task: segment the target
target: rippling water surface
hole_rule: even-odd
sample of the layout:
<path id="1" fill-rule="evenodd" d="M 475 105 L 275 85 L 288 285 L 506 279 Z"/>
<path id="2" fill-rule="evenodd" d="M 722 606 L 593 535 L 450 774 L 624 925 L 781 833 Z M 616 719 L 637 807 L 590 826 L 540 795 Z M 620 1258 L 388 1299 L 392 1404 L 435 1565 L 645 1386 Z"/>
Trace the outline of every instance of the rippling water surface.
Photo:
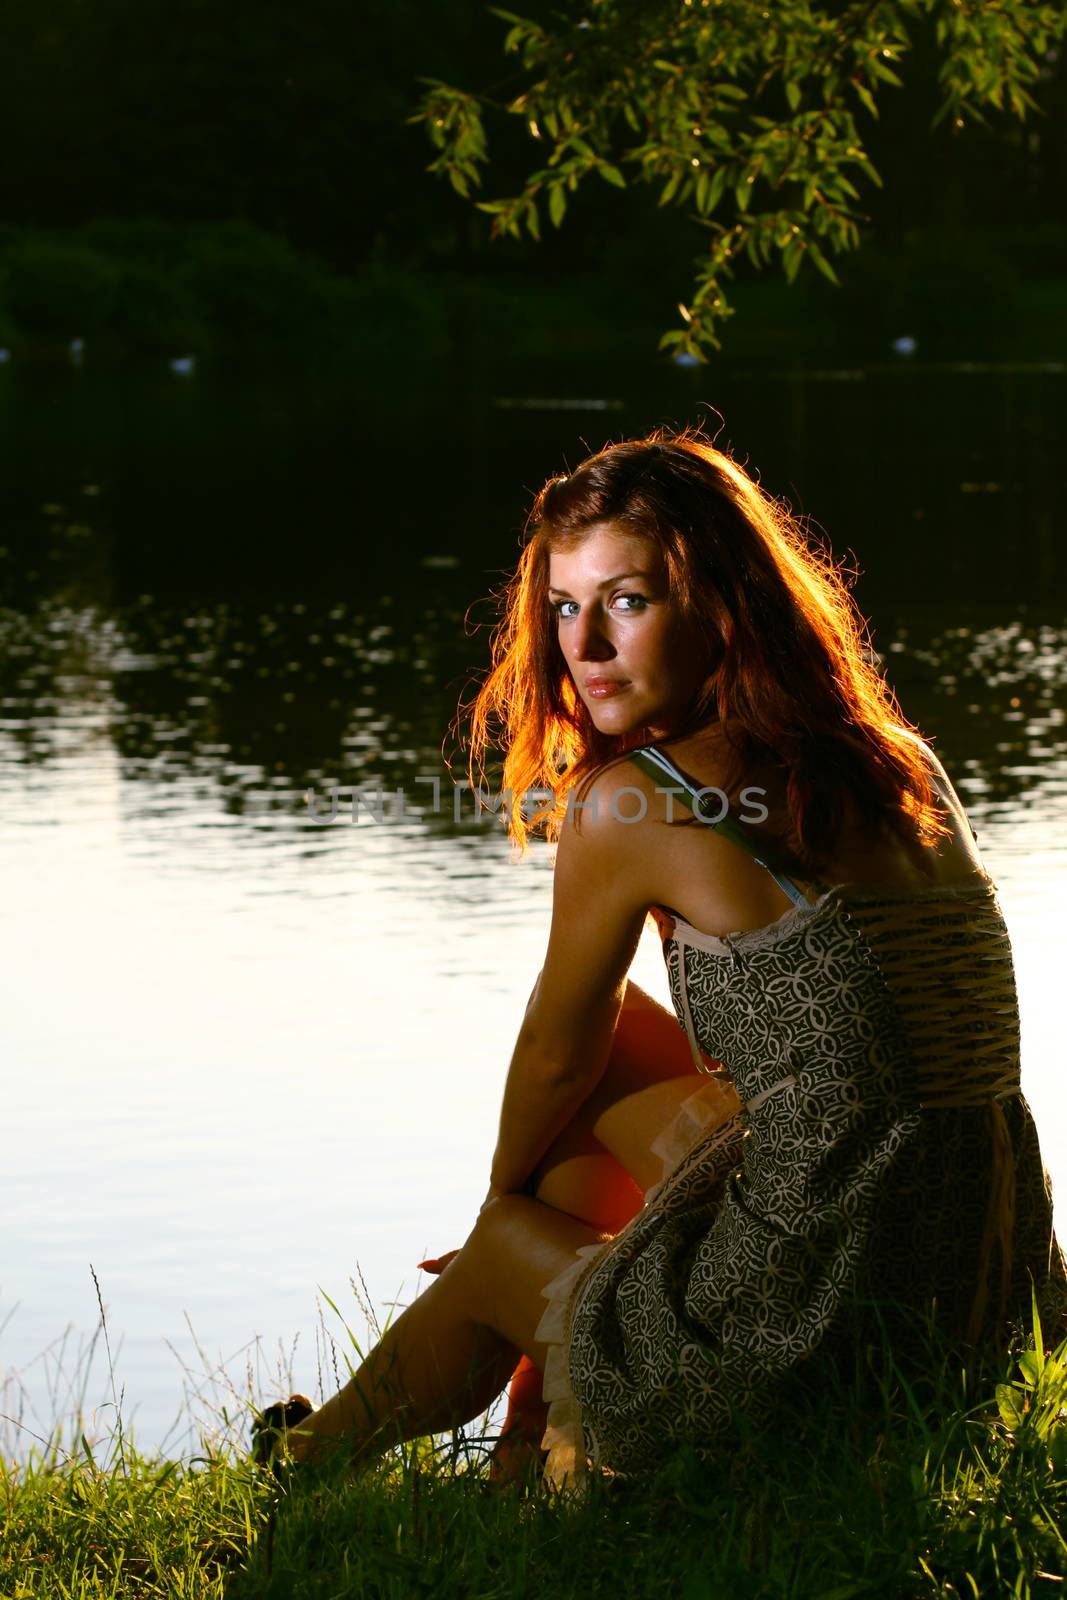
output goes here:
<path id="1" fill-rule="evenodd" d="M 466 632 L 463 617 L 513 560 L 525 492 L 569 450 L 658 421 L 663 412 L 630 398 L 604 420 L 486 403 L 461 419 L 454 472 L 441 476 L 448 439 L 436 436 L 433 474 L 397 479 L 397 440 L 350 432 L 279 460 L 278 441 L 301 408 L 277 398 L 222 449 L 217 396 L 70 394 L 54 385 L 0 395 L 8 415 L 0 622 L 0 903 L 5 993 L 0 1365 L 5 1408 L 46 1433 L 99 1318 L 90 1264 L 102 1288 L 125 1409 L 144 1443 L 189 1439 L 188 1399 L 220 1361 L 240 1386 L 247 1365 L 270 1369 L 280 1348 L 300 1383 L 314 1388 L 322 1356 L 316 1297 L 330 1296 L 362 1336 L 365 1325 L 347 1280 L 359 1268 L 376 1311 L 415 1292 L 418 1259 L 459 1242 L 485 1188 L 502 1074 L 547 938 L 551 865 L 543 845 L 517 866 L 497 830 L 450 790 L 441 747 L 458 698 L 485 657 L 485 632 Z M 979 434 L 916 461 L 884 428 L 928 389 L 862 385 L 862 413 L 831 453 L 814 413 L 848 417 L 840 383 L 790 378 L 784 401 L 768 379 L 737 382 L 723 407 L 773 487 L 799 497 L 827 523 L 853 490 L 842 539 L 863 569 L 877 645 L 910 716 L 933 735 L 976 828 L 1014 939 L 1024 1028 L 1024 1078 L 1058 1189 L 1067 1185 L 1067 1116 L 1059 993 L 1067 959 L 1067 643 L 1059 519 L 1064 494 L 1047 397 L 1018 380 L 1004 437 L 1005 381 L 983 391 L 957 377 Z M 303 797 L 343 783 L 390 795 L 382 812 L 315 825 Z M 665 1000 L 661 955 L 647 933 L 634 975 Z M 110 1393 L 97 1361 L 86 1398 L 93 1405 Z"/>

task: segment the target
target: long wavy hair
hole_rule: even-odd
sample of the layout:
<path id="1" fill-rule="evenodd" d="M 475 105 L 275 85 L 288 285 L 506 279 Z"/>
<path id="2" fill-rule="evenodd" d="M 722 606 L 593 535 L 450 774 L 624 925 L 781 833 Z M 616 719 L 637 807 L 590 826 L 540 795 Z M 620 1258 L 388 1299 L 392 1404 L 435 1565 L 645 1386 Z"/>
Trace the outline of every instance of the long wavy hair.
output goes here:
<path id="1" fill-rule="evenodd" d="M 507 829 L 521 854 L 533 829 L 557 838 L 573 787 L 581 797 L 601 767 L 651 739 L 647 728 L 609 736 L 597 731 L 565 665 L 547 592 L 550 554 L 572 550 L 593 526 L 604 523 L 647 539 L 663 560 L 669 596 L 706 648 L 704 679 L 671 737 L 685 737 L 718 720 L 732 756 L 726 788 L 745 770 L 768 760 L 783 772 L 798 862 L 816 870 L 828 860 L 842 823 L 846 793 L 866 820 L 929 844 L 948 831 L 915 734 L 877 667 L 845 578 L 827 553 L 809 542 L 795 518 L 699 432 L 690 430 L 611 445 L 584 461 L 571 475 L 550 479 L 532 505 L 519 565 L 500 595 L 503 614 L 493 633 L 490 670 L 469 708 L 461 706 L 457 726 L 468 713 L 469 776 L 473 787 L 485 786 L 485 759 L 490 748 L 503 748 Z M 523 801 L 535 791 L 548 792 L 537 816 L 528 816 Z"/>

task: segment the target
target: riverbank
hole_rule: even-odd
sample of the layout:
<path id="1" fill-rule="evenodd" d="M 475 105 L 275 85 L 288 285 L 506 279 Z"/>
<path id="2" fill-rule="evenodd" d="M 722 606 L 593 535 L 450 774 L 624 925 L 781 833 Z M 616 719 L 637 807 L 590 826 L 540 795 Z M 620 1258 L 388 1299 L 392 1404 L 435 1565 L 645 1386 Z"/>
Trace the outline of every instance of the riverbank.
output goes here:
<path id="1" fill-rule="evenodd" d="M 484 1482 L 485 1439 L 421 1441 L 358 1475 L 324 1472 L 297 1477 L 284 1493 L 232 1456 L 206 1453 L 187 1464 L 140 1458 L 118 1433 L 102 1455 L 84 1442 L 18 1469 L 6 1464 L 0 1482 L 0 1592 L 12 1600 L 55 1594 L 74 1600 L 171 1595 L 190 1600 L 434 1594 L 436 1600 L 553 1594 L 555 1600 L 602 1595 L 755 1596 L 797 1600 L 1014 1595 L 1024 1599 L 1060 1593 L 1067 1556 L 1067 1343 L 1044 1359 L 1030 1350 L 998 1386 L 987 1379 L 979 1404 L 966 1404 L 958 1376 L 947 1372 L 923 1404 L 908 1387 L 888 1379 L 814 1402 L 796 1401 L 767 1433 L 748 1435 L 714 1469 L 679 1454 L 659 1476 L 640 1484 L 596 1480 L 583 1504 L 548 1498 L 538 1489 L 500 1491 Z"/>

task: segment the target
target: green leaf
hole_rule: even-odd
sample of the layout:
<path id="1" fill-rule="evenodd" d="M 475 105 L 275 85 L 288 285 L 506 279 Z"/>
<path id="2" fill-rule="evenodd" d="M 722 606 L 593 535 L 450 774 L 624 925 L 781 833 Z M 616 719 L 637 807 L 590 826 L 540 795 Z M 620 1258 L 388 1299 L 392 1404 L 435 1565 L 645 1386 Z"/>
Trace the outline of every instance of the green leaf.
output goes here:
<path id="1" fill-rule="evenodd" d="M 669 203 L 673 198 L 678 189 L 682 176 L 681 172 L 676 172 L 670 177 L 661 194 L 659 200 L 659 205 L 662 206 Z"/>
<path id="2" fill-rule="evenodd" d="M 607 162 L 599 162 L 597 168 L 600 175 L 609 183 L 618 188 L 626 188 L 626 179 L 617 167 Z"/>
<path id="3" fill-rule="evenodd" d="M 798 238 L 794 238 L 784 249 L 782 254 L 783 266 L 787 280 L 790 284 L 795 280 L 803 259 L 804 247 Z"/>
<path id="4" fill-rule="evenodd" d="M 876 102 L 868 87 L 858 79 L 853 80 L 853 86 L 857 95 L 870 114 L 876 119 L 879 115 Z"/>
<path id="5" fill-rule="evenodd" d="M 734 189 L 735 200 L 738 210 L 743 212 L 747 210 L 752 196 L 752 185 L 746 180 L 742 180 Z"/>
<path id="6" fill-rule="evenodd" d="M 1019 1390 L 1012 1384 L 996 1385 L 995 1395 L 999 1413 L 1004 1425 L 1014 1432 L 1022 1425 L 1025 1419 L 1025 1407 Z"/>
<path id="7" fill-rule="evenodd" d="M 794 80 L 786 81 L 785 88 L 785 95 L 790 109 L 795 112 L 798 108 L 801 100 L 801 91 L 800 84 Z"/>
<path id="8" fill-rule="evenodd" d="M 508 11 L 494 6 L 489 8 L 491 14 L 503 21 L 532 31 L 539 31 L 531 21 Z"/>
<path id="9" fill-rule="evenodd" d="M 1034 1350 L 1041 1353 L 1042 1368 L 1044 1364 L 1044 1345 L 1043 1334 L 1037 1297 L 1036 1287 L 1032 1282 L 1031 1287 L 1031 1313 Z"/>
<path id="10" fill-rule="evenodd" d="M 726 182 L 726 167 L 719 166 L 714 172 L 711 179 L 706 206 L 706 214 L 712 214 L 722 197 Z"/>
<path id="11" fill-rule="evenodd" d="M 1044 1354 L 1036 1349 L 1028 1349 L 1020 1356 L 1018 1362 L 1019 1369 L 1026 1382 L 1032 1386 L 1036 1386 L 1040 1380 L 1044 1365 Z"/>
<path id="12" fill-rule="evenodd" d="M 902 87 L 902 81 L 897 74 L 890 69 L 883 61 L 876 57 L 872 57 L 867 64 L 868 70 L 875 76 L 898 87 Z"/>
<path id="13" fill-rule="evenodd" d="M 562 184 L 553 184 L 549 191 L 548 205 L 550 220 L 558 228 L 562 222 L 566 209 L 566 197 Z"/>
<path id="14" fill-rule="evenodd" d="M 832 266 L 817 245 L 809 240 L 808 245 L 808 254 L 819 272 L 836 286 L 840 286 L 840 282 Z"/>

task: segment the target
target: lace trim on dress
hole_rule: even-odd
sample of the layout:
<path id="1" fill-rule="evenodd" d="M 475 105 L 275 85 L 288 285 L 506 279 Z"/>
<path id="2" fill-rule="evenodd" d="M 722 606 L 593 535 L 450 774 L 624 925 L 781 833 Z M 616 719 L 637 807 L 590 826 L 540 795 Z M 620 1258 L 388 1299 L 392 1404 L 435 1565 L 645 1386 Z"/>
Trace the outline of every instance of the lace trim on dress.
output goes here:
<path id="1" fill-rule="evenodd" d="M 543 1480 L 557 1490 L 581 1493 L 589 1468 L 588 1454 L 579 1405 L 572 1388 L 569 1371 L 569 1350 L 572 1319 L 583 1283 L 601 1255 L 626 1232 L 578 1248 L 575 1260 L 541 1291 L 548 1304 L 535 1332 L 535 1339 L 548 1344 L 542 1395 L 548 1406 L 547 1426 L 540 1444 L 547 1453 Z M 679 1107 L 675 1116 L 651 1147 L 662 1163 L 662 1176 L 645 1194 L 645 1207 L 653 1202 L 671 1173 L 709 1128 L 725 1123 L 737 1109 L 737 1096 L 725 1075 L 705 1074 L 704 1081 Z"/>

